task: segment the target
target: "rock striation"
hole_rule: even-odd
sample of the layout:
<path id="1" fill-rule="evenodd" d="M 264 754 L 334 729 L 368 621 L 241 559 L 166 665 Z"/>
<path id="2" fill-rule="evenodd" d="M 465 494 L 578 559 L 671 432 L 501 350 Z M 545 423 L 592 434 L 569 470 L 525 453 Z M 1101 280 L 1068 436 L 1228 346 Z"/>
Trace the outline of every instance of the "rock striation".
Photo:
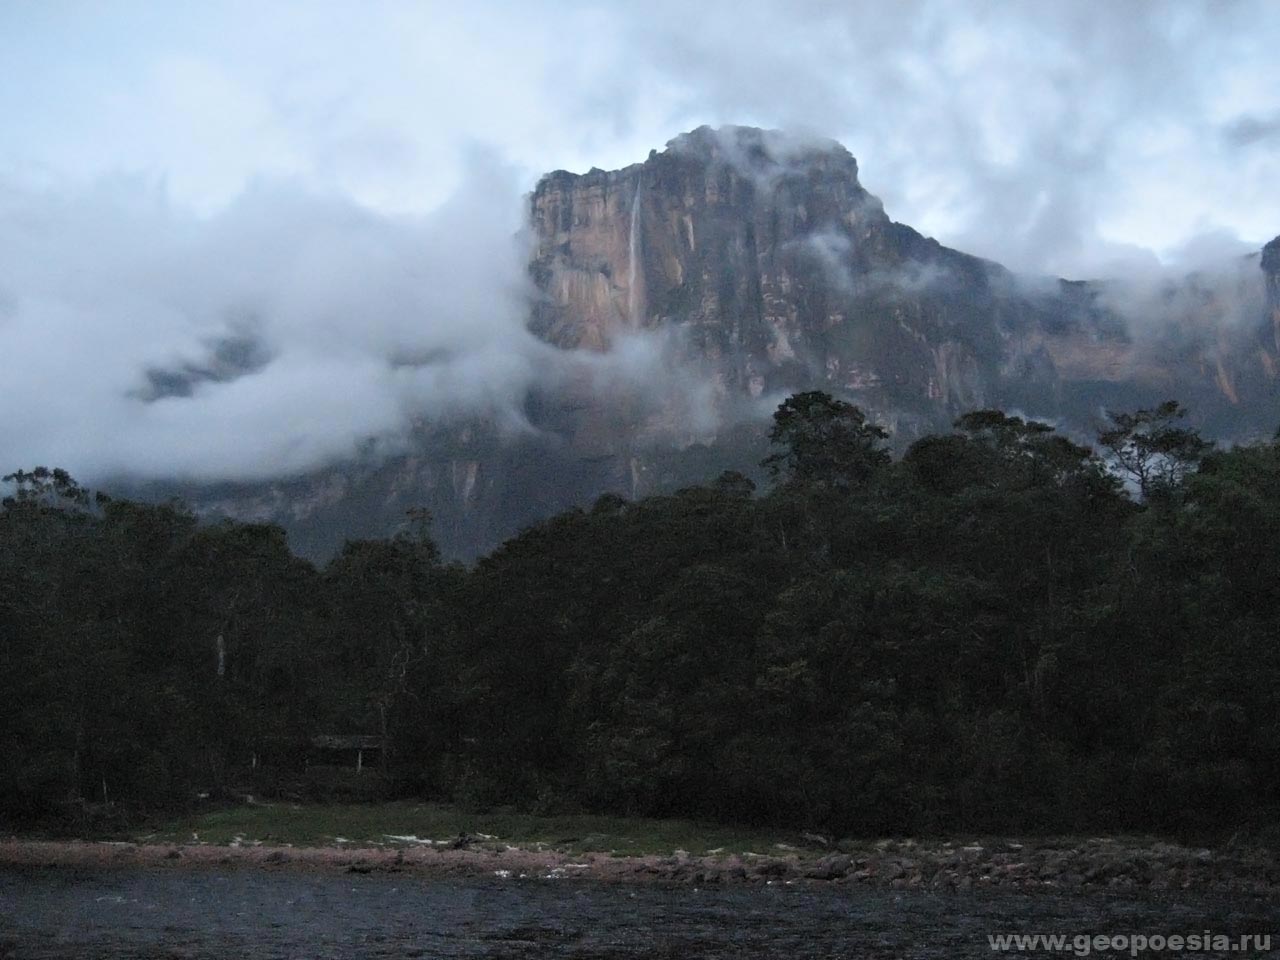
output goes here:
<path id="1" fill-rule="evenodd" d="M 961 412 L 980 407 L 1012 407 L 1089 427 L 1099 405 L 1152 402 L 1174 393 L 1223 429 L 1249 420 L 1238 408 L 1275 410 L 1276 333 L 1262 340 L 1253 321 L 1240 325 L 1242 286 L 1263 289 L 1256 263 L 1221 292 L 1222 278 L 1194 277 L 1144 290 L 1134 309 L 1155 315 L 1139 330 L 1122 309 L 1137 296 L 1122 283 L 1094 283 L 1016 276 L 998 264 L 952 250 L 889 218 L 879 200 L 861 187 L 856 160 L 840 144 L 743 127 L 700 128 L 670 141 L 666 150 L 623 170 L 548 174 L 531 196 L 530 222 L 535 244 L 530 273 L 542 294 L 533 311 L 532 329 L 559 347 L 603 351 L 623 338 L 654 330 L 677 332 L 682 360 L 710 385 L 722 411 L 742 408 L 743 398 L 769 398 L 817 386 L 848 397 L 905 438 L 946 424 Z M 1275 313 L 1279 252 L 1273 243 L 1262 263 Z"/>

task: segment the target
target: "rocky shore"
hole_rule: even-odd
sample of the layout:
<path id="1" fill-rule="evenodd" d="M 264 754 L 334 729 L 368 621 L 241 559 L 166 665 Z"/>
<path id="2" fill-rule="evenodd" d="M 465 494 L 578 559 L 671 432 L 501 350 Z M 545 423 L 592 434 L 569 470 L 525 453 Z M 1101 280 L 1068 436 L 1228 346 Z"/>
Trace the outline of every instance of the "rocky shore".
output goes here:
<path id="1" fill-rule="evenodd" d="M 1266 894 L 1280 893 L 1280 862 L 1270 850 L 1229 848 L 1214 850 L 1162 842 L 1111 838 L 989 841 L 970 843 L 903 840 L 799 850 L 783 846 L 761 853 L 691 855 L 681 850 L 668 855 L 622 856 L 509 846 L 499 842 L 309 847 L 26 840 L 15 838 L 0 841 L 0 864 L 14 866 L 143 866 L 161 868 L 231 867 L 343 871 L 358 875 L 402 872 L 433 877 L 489 875 L 504 880 L 586 879 L 603 882 L 677 884 L 700 886 L 724 884 L 818 884 L 954 891 L 1001 888 L 1023 891 L 1188 890 Z"/>

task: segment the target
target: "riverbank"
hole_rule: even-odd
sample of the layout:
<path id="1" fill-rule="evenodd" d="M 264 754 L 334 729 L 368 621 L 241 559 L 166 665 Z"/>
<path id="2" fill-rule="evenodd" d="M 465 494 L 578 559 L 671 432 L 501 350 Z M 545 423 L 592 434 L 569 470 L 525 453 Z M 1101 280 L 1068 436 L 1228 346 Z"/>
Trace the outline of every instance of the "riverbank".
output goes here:
<path id="1" fill-rule="evenodd" d="M 1280 893 L 1280 867 L 1270 851 L 1197 849 L 1159 841 L 1130 838 L 1003 840 L 969 843 L 902 840 L 798 850 L 782 844 L 766 850 L 652 853 L 629 855 L 517 846 L 495 837 L 458 837 L 433 841 L 406 836 L 386 838 L 383 842 L 337 842 L 326 846 L 250 843 L 87 841 L 56 841 L 13 838 L 0 840 L 0 865 L 97 868 L 117 866 L 165 869 L 196 869 L 210 866 L 269 870 L 309 870 L 359 875 L 400 873 L 435 878 L 488 876 L 504 880 L 586 879 L 609 883 L 687 884 L 696 886 L 788 884 L 955 891 L 1002 888 L 1023 891 L 1195 891 L 1264 894 Z"/>

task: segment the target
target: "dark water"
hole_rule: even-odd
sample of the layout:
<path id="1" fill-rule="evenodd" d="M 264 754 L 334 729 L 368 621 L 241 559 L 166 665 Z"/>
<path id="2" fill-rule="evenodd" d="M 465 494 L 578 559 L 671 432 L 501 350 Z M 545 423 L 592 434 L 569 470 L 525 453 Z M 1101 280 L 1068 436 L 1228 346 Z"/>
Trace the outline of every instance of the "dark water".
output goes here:
<path id="1" fill-rule="evenodd" d="M 401 876 L 322 875 L 292 872 L 116 869 L 96 871 L 49 869 L 0 869 L 0 958 L 345 958 L 349 957 L 620 958 L 866 957 L 887 958 L 995 957 L 986 935 L 1004 932 L 1171 934 L 1202 931 L 1280 934 L 1280 910 L 1274 902 L 1251 898 L 1183 894 L 1172 898 L 1001 894 L 960 894 L 778 886 L 703 890 L 595 885 L 576 881 L 433 881 Z"/>

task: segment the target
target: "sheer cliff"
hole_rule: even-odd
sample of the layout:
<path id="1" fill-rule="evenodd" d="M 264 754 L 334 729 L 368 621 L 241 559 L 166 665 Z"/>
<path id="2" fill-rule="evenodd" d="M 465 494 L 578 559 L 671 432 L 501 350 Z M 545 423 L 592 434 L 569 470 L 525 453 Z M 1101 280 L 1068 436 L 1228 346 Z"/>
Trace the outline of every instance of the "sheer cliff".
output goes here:
<path id="1" fill-rule="evenodd" d="M 983 406 L 1018 406 L 1036 414 L 1082 421 L 1102 403 L 1138 402 L 1173 390 L 1214 425 L 1243 427 L 1256 406 L 1274 404 L 1275 338 L 1259 341 L 1248 289 L 1262 290 L 1257 263 L 1243 267 L 1241 278 L 1192 277 L 1135 292 L 1122 282 L 1102 284 L 1016 276 L 997 264 L 951 250 L 888 218 L 880 202 L 860 185 L 856 160 L 836 142 L 801 140 L 754 128 L 701 128 L 673 140 L 665 151 L 619 171 L 544 176 L 531 198 L 531 227 L 535 240 L 532 274 L 543 295 L 533 313 L 534 330 L 561 347 L 603 350 L 619 338 L 652 329 L 679 331 L 683 361 L 700 370 L 722 404 L 814 386 L 845 394 L 901 433 L 942 425 L 962 411 Z M 1279 255 L 1268 247 L 1272 295 Z M 1123 308 L 1140 293 L 1145 301 L 1128 317 Z"/>

